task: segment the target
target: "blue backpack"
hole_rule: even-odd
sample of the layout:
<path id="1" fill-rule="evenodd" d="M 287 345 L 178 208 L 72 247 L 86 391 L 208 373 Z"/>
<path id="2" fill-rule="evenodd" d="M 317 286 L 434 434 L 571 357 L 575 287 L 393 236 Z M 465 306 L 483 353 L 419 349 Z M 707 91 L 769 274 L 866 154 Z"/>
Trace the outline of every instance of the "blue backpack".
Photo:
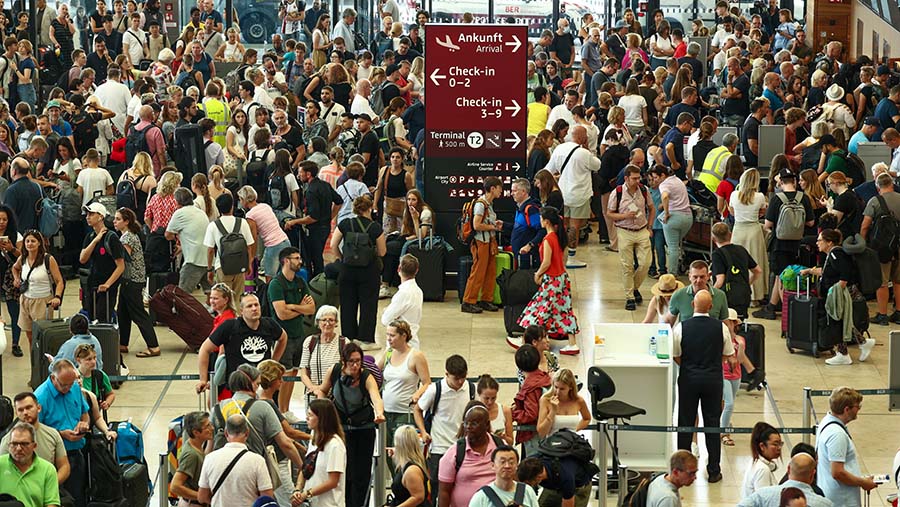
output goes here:
<path id="1" fill-rule="evenodd" d="M 49 238 L 58 234 L 61 228 L 61 223 L 62 205 L 58 203 L 51 197 L 43 197 L 37 204 L 39 216 L 39 229 L 41 233 L 45 238 Z"/>
<path id="2" fill-rule="evenodd" d="M 135 464 L 146 464 L 144 456 L 144 448 L 142 436 L 142 431 L 130 421 L 117 422 L 113 427 L 117 434 L 116 445 L 117 458 L 120 465 Z"/>

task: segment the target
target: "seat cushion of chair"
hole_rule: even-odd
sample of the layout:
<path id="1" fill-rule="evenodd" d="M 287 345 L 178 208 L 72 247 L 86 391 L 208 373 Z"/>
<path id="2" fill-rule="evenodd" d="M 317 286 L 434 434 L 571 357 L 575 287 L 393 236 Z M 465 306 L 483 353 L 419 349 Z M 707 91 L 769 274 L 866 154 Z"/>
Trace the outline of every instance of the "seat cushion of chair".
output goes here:
<path id="1" fill-rule="evenodd" d="M 601 415 L 608 419 L 621 418 L 630 419 L 628 418 L 646 414 L 646 410 L 634 406 L 627 403 L 615 400 L 611 400 L 600 403 L 594 409 L 595 414 Z"/>

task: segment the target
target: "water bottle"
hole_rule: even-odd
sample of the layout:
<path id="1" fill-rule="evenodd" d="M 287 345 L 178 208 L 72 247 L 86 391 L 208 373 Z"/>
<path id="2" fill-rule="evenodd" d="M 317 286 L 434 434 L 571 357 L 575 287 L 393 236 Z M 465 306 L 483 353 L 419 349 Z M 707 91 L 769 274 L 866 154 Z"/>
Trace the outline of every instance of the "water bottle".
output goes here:
<path id="1" fill-rule="evenodd" d="M 669 359 L 669 328 L 659 328 L 658 333 L 657 352 L 656 354 L 658 359 L 665 360 Z"/>
<path id="2" fill-rule="evenodd" d="M 658 355 L 657 346 L 657 338 L 656 336 L 652 336 L 650 337 L 649 348 L 649 354 L 652 356 L 656 356 Z"/>

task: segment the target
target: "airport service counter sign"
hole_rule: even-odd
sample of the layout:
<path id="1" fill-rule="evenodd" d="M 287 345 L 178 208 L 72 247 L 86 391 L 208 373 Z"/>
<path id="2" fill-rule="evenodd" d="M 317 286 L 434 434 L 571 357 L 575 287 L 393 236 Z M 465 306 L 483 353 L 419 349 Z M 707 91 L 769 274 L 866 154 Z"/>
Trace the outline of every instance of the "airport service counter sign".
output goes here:
<path id="1" fill-rule="evenodd" d="M 426 41 L 426 179 L 426 201 L 438 212 L 460 211 L 465 202 L 479 195 L 485 176 L 499 176 L 504 184 L 504 198 L 495 204 L 495 208 L 513 210 L 509 183 L 519 175 L 524 175 L 526 163 L 526 57 L 527 27 L 514 25 L 428 24 Z"/>

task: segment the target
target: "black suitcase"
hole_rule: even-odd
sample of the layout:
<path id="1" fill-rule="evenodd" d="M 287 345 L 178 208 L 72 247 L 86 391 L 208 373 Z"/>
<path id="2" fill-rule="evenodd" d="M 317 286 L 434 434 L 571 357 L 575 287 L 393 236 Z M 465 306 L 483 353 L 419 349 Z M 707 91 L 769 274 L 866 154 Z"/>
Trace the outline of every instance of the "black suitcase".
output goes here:
<path id="1" fill-rule="evenodd" d="M 537 270 L 529 269 L 520 269 L 516 270 L 505 270 L 498 275 L 496 280 L 502 300 L 506 305 L 525 306 L 532 298 L 537 291 L 539 287 L 534 281 L 534 275 Z"/>
<path id="2" fill-rule="evenodd" d="M 755 324 L 744 322 L 737 331 L 739 335 L 743 336 L 745 341 L 745 354 L 753 365 L 757 369 L 765 370 L 765 329 L 763 325 L 759 324 Z M 742 373 L 741 383 L 750 383 L 750 377 L 745 370 Z"/>
<path id="3" fill-rule="evenodd" d="M 208 169 L 207 167 L 202 133 L 199 126 L 195 124 L 188 124 L 176 128 L 173 137 L 173 157 L 176 168 L 184 177 L 183 181 L 189 182 L 195 173 L 200 173 L 207 174 Z"/>
<path id="4" fill-rule="evenodd" d="M 119 376 L 121 373 L 121 365 L 122 361 L 120 357 L 119 344 L 119 328 L 117 324 L 112 323 L 112 314 L 98 315 L 98 321 L 89 325 L 89 330 L 98 340 L 102 349 L 103 365 L 103 371 L 109 376 Z M 109 306 L 109 294 L 106 292 L 106 306 L 111 312 L 112 310 Z M 113 388 L 118 388 L 122 382 L 112 382 Z M 94 308 L 97 308 L 96 299 L 96 293 L 94 293 Z M 101 322 L 101 318 L 106 320 Z"/>
<path id="5" fill-rule="evenodd" d="M 31 388 L 36 389 L 49 375 L 49 366 L 50 362 L 46 355 L 55 356 L 62 344 L 72 337 L 67 319 L 62 319 L 61 313 L 53 320 L 48 312 L 47 319 L 34 321 L 32 325 L 33 338 L 31 346 Z"/>
<path id="6" fill-rule="evenodd" d="M 524 334 L 524 330 L 517 322 L 522 313 L 527 305 L 527 303 L 523 304 L 505 304 L 503 308 L 505 328 L 508 336 L 513 337 L 521 336 Z"/>
<path id="7" fill-rule="evenodd" d="M 462 304 L 468 278 L 470 274 L 473 263 L 473 258 L 470 256 L 460 256 L 457 277 L 457 285 L 458 297 L 460 304 Z"/>
<path id="8" fill-rule="evenodd" d="M 423 292 L 424 301 L 443 301 L 445 296 L 444 275 L 445 260 L 447 251 L 440 237 L 436 245 L 431 224 L 421 224 L 429 228 L 429 237 L 423 242 L 421 238 L 407 248 L 407 253 L 416 257 L 419 262 L 419 269 L 416 275 L 416 282 Z"/>
<path id="9" fill-rule="evenodd" d="M 125 498 L 125 506 L 130 507 L 146 507 L 149 501 L 150 492 L 149 487 L 150 482 L 148 470 L 146 464 L 139 463 L 121 465 L 123 487 Z"/>
<path id="10" fill-rule="evenodd" d="M 789 352 L 794 354 L 794 348 L 809 352 L 817 358 L 820 352 L 831 349 L 840 339 L 840 323 L 833 321 L 824 313 L 824 299 L 810 295 L 810 282 L 808 277 L 806 294 L 798 294 L 789 300 L 788 309 L 788 325 L 786 343 Z"/>

